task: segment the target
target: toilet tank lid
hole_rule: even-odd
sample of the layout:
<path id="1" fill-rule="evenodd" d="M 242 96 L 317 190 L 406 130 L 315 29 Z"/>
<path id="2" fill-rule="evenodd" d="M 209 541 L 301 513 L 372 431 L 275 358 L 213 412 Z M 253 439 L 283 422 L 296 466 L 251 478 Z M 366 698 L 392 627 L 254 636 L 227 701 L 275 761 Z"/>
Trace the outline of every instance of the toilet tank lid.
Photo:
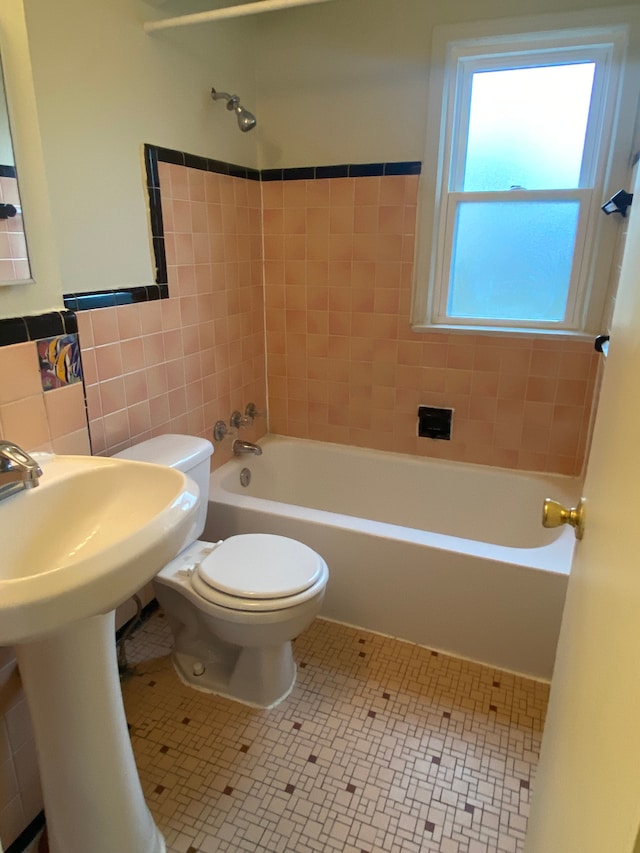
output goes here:
<path id="1" fill-rule="evenodd" d="M 167 434 L 154 437 L 124 450 L 114 455 L 115 458 L 119 458 L 165 465 L 186 473 L 200 463 L 210 458 L 214 449 L 212 443 L 205 439 L 186 435 Z"/>

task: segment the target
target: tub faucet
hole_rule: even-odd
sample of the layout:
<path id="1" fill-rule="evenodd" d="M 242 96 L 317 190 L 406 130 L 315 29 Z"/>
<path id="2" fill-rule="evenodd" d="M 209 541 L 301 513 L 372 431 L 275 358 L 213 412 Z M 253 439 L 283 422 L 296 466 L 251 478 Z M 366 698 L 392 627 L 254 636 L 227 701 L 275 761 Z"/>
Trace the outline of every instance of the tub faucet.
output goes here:
<path id="1" fill-rule="evenodd" d="M 232 446 L 232 449 L 235 456 L 240 456 L 246 454 L 261 455 L 263 451 L 261 447 L 251 442 L 239 439 L 235 439 Z"/>
<path id="2" fill-rule="evenodd" d="M 22 488 L 29 489 L 35 487 L 39 484 L 39 478 L 42 474 L 42 470 L 36 461 L 16 444 L 10 441 L 0 440 L 0 499 L 7 497 Z"/>

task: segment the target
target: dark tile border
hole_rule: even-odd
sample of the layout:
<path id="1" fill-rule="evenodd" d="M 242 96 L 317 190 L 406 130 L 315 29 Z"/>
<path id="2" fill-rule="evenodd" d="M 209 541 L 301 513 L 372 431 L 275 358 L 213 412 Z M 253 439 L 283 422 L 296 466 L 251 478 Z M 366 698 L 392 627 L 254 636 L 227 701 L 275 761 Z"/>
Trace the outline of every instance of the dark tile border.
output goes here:
<path id="1" fill-rule="evenodd" d="M 402 175 L 410 175 L 421 174 L 421 161 L 382 162 L 377 163 L 325 165 L 258 170 L 161 147 L 145 144 L 145 161 L 147 168 L 148 186 L 159 187 L 157 163 L 164 162 L 201 170 L 259 181 L 292 180 L 309 180 L 327 178 Z M 149 163 L 154 160 L 152 183 L 149 176 Z"/>
<path id="2" fill-rule="evenodd" d="M 349 164 L 343 164 L 341 165 L 337 165 L 321 166 L 315 167 L 315 178 L 318 179 L 341 178 L 349 177 Z M 283 179 L 287 181 L 289 171 L 288 169 L 283 169 Z"/>
<path id="3" fill-rule="evenodd" d="M 280 181 L 326 179 L 331 178 L 384 176 L 397 175 L 418 175 L 421 171 L 421 161 L 407 161 L 405 162 L 383 163 L 345 164 L 322 166 L 300 167 L 261 170 L 261 178 L 262 182 Z"/>
<path id="4" fill-rule="evenodd" d="M 0 346 L 5 346 L 25 342 L 29 340 L 29 335 L 25 319 L 21 317 L 0 319 Z"/>
<path id="5" fill-rule="evenodd" d="M 384 176 L 401 175 L 420 175 L 422 165 L 421 161 L 406 161 L 408 162 L 388 163 L 384 164 Z"/>
<path id="6" fill-rule="evenodd" d="M 15 166 L 7 165 L 0 165 L 0 177 L 17 178 L 17 174 Z"/>
<path id="7" fill-rule="evenodd" d="M 76 314 L 72 311 L 63 310 L 58 312 L 50 312 L 43 314 L 4 319 L 0 319 L 0 347 L 62 335 L 77 333 L 78 329 Z"/>
<path id="8" fill-rule="evenodd" d="M 259 170 L 235 164 L 178 151 L 171 149 L 145 144 L 144 148 L 146 161 L 149 152 L 154 152 L 157 162 L 164 162 L 176 165 L 180 165 L 205 171 L 239 177 L 257 181 L 261 180 L 261 174 Z"/>
<path id="9" fill-rule="evenodd" d="M 110 290 L 65 294 L 63 298 L 65 307 L 72 311 L 80 311 L 108 307 L 112 307 L 169 298 L 168 286 L 166 282 L 153 285 L 132 287 Z"/>
<path id="10" fill-rule="evenodd" d="M 158 165 L 159 159 L 159 152 L 166 150 L 144 144 L 144 159 L 146 175 L 146 182 L 149 204 L 150 223 L 155 264 L 155 279 L 156 285 L 167 284 L 168 280 L 160 188 Z M 106 307 L 103 305 L 94 305 L 93 307 Z"/>
<path id="11" fill-rule="evenodd" d="M 37 836 L 45 825 L 45 818 L 44 811 L 40 811 L 25 829 L 15 840 L 12 844 L 7 847 L 5 853 L 22 853 Z"/>

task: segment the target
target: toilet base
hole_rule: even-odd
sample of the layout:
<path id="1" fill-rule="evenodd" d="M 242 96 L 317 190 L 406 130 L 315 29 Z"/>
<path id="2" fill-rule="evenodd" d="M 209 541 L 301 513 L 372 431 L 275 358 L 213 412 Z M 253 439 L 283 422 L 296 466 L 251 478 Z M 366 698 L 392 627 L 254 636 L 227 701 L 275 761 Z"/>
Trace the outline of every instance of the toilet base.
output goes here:
<path id="1" fill-rule="evenodd" d="M 297 668 L 293 658 L 291 642 L 280 645 L 255 648 L 247 647 L 238 650 L 238 656 L 230 671 L 228 660 L 214 658 L 206 654 L 194 654 L 177 650 L 172 653 L 172 662 L 180 680 L 188 686 L 203 692 L 211 693 L 258 708 L 273 708 L 288 697 L 295 685 Z"/>

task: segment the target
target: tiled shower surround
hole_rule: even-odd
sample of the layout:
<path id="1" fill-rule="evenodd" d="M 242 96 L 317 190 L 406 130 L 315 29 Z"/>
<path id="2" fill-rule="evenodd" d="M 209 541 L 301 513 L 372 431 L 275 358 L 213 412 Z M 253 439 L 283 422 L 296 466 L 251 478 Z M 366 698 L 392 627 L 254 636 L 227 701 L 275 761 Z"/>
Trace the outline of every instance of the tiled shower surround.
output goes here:
<path id="1" fill-rule="evenodd" d="M 590 343 L 536 336 L 412 333 L 409 324 L 418 174 L 256 181 L 160 162 L 160 180 L 170 299 L 78 313 L 94 452 L 110 453 L 153 434 L 170 431 L 210 436 L 214 422 L 251 400 L 264 410 L 268 388 L 270 432 L 422 455 L 515 468 L 575 474 L 582 470 L 598 358 Z M 422 404 L 455 409 L 451 442 L 416 437 L 417 407 Z M 215 466 L 229 458 L 229 439 L 216 447 Z M 259 421 L 248 439 L 262 435 L 266 421 Z M 264 324 L 266 316 L 266 387 Z"/>
<path id="2" fill-rule="evenodd" d="M 134 636 L 128 652 L 135 674 L 123 683 L 126 713 L 147 802 L 167 841 L 168 853 L 257 853 L 419 853 L 514 853 L 522 849 L 548 694 L 548 686 L 382 636 L 317 619 L 293 644 L 299 675 L 292 694 L 274 710 L 258 710 L 186 687 L 179 681 L 167 656 L 172 643 L 165 620 L 158 613 Z"/>
<path id="3" fill-rule="evenodd" d="M 584 457 L 597 361 L 592 344 L 536 337 L 412 332 L 409 326 L 418 180 L 417 175 L 389 176 L 264 183 L 265 282 L 270 429 L 276 433 L 469 462 L 569 474 L 580 473 Z M 415 437 L 418 405 L 454 408 L 452 441 L 441 441 Z"/>

